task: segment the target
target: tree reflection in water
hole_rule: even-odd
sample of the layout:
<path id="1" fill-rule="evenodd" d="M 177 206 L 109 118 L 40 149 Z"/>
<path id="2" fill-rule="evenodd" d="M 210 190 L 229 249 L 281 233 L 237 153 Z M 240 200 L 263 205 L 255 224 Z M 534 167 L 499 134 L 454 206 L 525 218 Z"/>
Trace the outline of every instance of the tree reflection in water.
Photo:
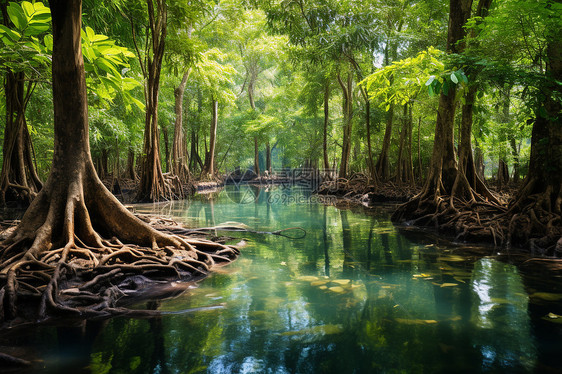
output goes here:
<path id="1" fill-rule="evenodd" d="M 272 203 L 269 197 L 276 189 L 251 193 L 260 200 L 250 204 L 242 204 L 223 194 L 214 197 L 212 206 L 204 199 L 167 206 L 168 210 L 191 226 L 230 221 L 242 222 L 266 232 L 299 225 L 308 232 L 304 239 L 296 240 L 246 233 L 238 234 L 249 242 L 240 259 L 216 273 L 179 297 L 161 302 L 159 310 L 174 311 L 210 306 L 214 308 L 185 314 L 166 315 L 153 320 L 114 318 L 102 329 L 91 347 L 84 346 L 91 353 L 79 355 L 92 373 L 161 373 L 165 372 L 198 373 L 243 373 L 256 372 L 291 373 L 451 372 L 528 371 L 536 367 L 538 354 L 536 342 L 539 338 L 531 328 L 527 297 L 520 275 L 514 267 L 489 258 L 477 259 L 460 256 L 460 249 L 402 236 L 391 224 L 386 211 L 363 212 L 313 204 L 292 204 Z M 237 193 L 244 194 L 243 186 Z"/>

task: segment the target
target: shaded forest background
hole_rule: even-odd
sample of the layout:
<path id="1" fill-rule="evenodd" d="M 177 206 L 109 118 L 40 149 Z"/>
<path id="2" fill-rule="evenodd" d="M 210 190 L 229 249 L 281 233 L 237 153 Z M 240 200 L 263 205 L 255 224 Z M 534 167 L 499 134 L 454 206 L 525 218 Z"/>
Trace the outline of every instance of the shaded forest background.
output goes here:
<path id="1" fill-rule="evenodd" d="M 256 1 L 173 1 L 161 2 L 167 16 L 157 110 L 157 133 L 162 172 L 180 171 L 174 164 L 185 164 L 193 177 L 206 179 L 242 167 L 261 171 L 289 167 L 327 167 L 342 170 L 342 163 L 348 163 L 343 177 L 355 172 L 369 172 L 381 179 L 413 184 L 425 177 L 431 157 L 440 91 L 456 85 L 450 94 L 458 96 L 455 104 L 459 109 L 466 101 L 464 93 L 474 89 L 472 139 L 476 169 L 479 176 L 494 180 L 500 188 L 527 175 L 532 123 L 536 111 L 541 110 L 541 92 L 534 79 L 546 69 L 547 24 L 539 3 L 528 1 L 503 1 L 492 4 L 489 16 L 470 18 L 464 53 L 451 55 L 446 52 L 449 3 L 441 1 Z M 93 158 L 100 178 L 112 175 L 131 178 L 139 175 L 147 113 L 151 110 L 145 94 L 149 89 L 148 63 L 154 53 L 148 7 L 145 1 L 84 1 L 83 37 L 89 93 L 90 137 Z M 2 135 L 8 131 L 10 104 L 10 79 L 23 81 L 24 119 L 31 142 L 32 164 L 39 180 L 46 178 L 53 155 L 52 99 L 49 62 L 49 20 L 45 17 L 15 25 L 5 4 L 2 34 L 4 87 L 2 105 Z M 456 110 L 455 145 L 460 137 L 461 110 Z M 4 135 L 4 156 L 9 145 Z"/>

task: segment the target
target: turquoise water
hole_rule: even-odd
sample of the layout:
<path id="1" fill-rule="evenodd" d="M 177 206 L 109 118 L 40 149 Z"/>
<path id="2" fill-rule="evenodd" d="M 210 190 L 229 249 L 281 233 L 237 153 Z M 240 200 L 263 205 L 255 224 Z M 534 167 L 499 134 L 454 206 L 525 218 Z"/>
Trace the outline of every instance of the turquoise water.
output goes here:
<path id="1" fill-rule="evenodd" d="M 562 326 L 557 319 L 542 319 L 550 313 L 562 315 L 562 296 L 556 286 L 521 273 L 514 266 L 490 257 L 466 256 L 462 248 L 437 243 L 427 236 L 399 231 L 389 221 L 389 208 L 382 207 L 368 211 L 318 204 L 315 197 L 295 188 L 290 190 L 282 187 L 266 189 L 252 187 L 230 188 L 219 193 L 199 195 L 194 200 L 137 207 L 138 211 L 171 215 L 191 226 L 211 226 L 230 221 L 242 222 L 257 231 L 272 231 L 295 226 L 305 228 L 306 238 L 292 239 L 268 234 L 224 233 L 247 241 L 239 259 L 173 299 L 145 303 L 139 306 L 171 312 L 159 318 L 144 319 L 116 318 L 111 320 L 27 329 L 10 338 L 10 344 L 40 362 L 41 372 L 132 373 L 340 373 L 559 372 L 562 368 L 559 355 L 562 350 Z"/>

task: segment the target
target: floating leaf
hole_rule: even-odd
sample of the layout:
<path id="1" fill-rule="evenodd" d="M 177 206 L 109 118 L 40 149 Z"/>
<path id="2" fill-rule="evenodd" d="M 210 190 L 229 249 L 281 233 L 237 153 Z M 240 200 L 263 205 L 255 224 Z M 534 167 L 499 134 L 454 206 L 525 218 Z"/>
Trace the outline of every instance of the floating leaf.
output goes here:
<path id="1" fill-rule="evenodd" d="M 321 286 L 326 284 L 327 282 L 328 284 L 328 280 L 319 280 L 311 282 L 311 286 Z"/>
<path id="2" fill-rule="evenodd" d="M 333 287 L 329 287 L 328 290 L 332 292 L 340 294 L 345 292 L 345 289 L 339 286 L 335 286 Z"/>
<path id="3" fill-rule="evenodd" d="M 562 316 L 558 315 L 554 313 L 551 312 L 547 315 L 543 317 L 542 318 L 542 319 L 550 322 L 562 324 Z"/>
<path id="4" fill-rule="evenodd" d="M 456 283 L 444 283 L 439 286 L 441 287 L 451 287 L 458 286 L 458 284 Z"/>
<path id="5" fill-rule="evenodd" d="M 528 297 L 533 298 L 540 299 L 546 301 L 555 301 L 562 300 L 562 294 L 543 292 L 537 292 L 531 295 Z"/>
<path id="6" fill-rule="evenodd" d="M 439 323 L 435 320 L 414 319 L 412 319 L 395 318 L 395 321 L 402 324 L 413 325 L 436 324 Z"/>
<path id="7" fill-rule="evenodd" d="M 296 278 L 298 279 L 297 280 L 308 282 L 310 282 L 315 281 L 320 279 L 316 276 L 300 276 Z"/>
<path id="8" fill-rule="evenodd" d="M 423 273 L 419 273 L 421 274 L 414 274 L 413 277 L 416 278 L 424 278 L 431 277 L 431 275 L 429 274 Z"/>
<path id="9" fill-rule="evenodd" d="M 437 259 L 441 261 L 454 262 L 462 262 L 467 260 L 467 259 L 461 256 L 455 255 L 448 255 L 450 256 L 441 257 Z"/>

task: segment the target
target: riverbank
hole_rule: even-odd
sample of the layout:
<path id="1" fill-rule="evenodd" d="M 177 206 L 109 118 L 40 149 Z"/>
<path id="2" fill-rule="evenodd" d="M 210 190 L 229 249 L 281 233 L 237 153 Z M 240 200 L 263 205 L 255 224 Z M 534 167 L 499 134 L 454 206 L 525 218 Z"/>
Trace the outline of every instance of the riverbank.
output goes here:
<path id="1" fill-rule="evenodd" d="M 484 201 L 475 201 L 465 202 L 442 195 L 433 210 L 412 205 L 415 197 L 422 189 L 418 186 L 403 186 L 392 183 L 375 184 L 362 174 L 348 179 L 340 179 L 323 183 L 318 190 L 319 194 L 336 196 L 342 202 L 370 207 L 380 203 L 389 202 L 398 203 L 397 210 L 408 210 L 408 214 L 399 216 L 393 213 L 393 222 L 400 227 L 414 227 L 432 231 L 439 235 L 444 235 L 452 241 L 465 244 L 474 244 L 490 246 L 501 251 L 522 251 L 528 253 L 531 258 L 535 258 L 551 271 L 562 272 L 562 261 L 558 259 L 562 254 L 562 227 L 559 215 L 548 212 L 548 220 L 544 217 L 534 217 L 533 213 L 517 212 L 512 210 L 508 202 L 513 201 L 517 189 L 514 187 L 506 188 L 500 192 L 492 189 L 500 204 Z"/>

